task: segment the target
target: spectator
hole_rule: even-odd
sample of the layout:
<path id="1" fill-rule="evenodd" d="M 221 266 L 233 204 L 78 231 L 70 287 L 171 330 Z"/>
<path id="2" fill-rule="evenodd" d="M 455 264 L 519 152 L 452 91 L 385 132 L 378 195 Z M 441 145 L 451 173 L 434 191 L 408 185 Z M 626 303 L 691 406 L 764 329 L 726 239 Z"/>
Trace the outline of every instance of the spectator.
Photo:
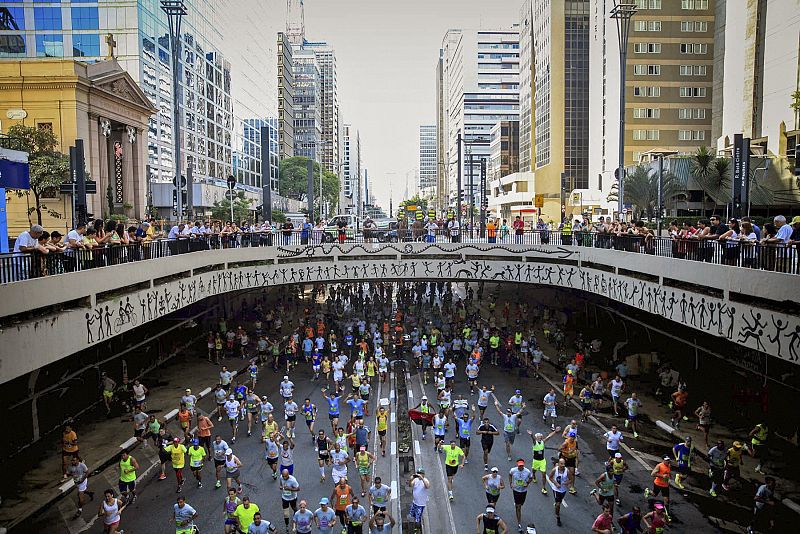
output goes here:
<path id="1" fill-rule="evenodd" d="M 30 230 L 22 232 L 15 241 L 14 252 L 33 252 L 37 247 L 38 241 L 44 230 L 42 226 L 37 224 L 30 226 Z"/>
<path id="2" fill-rule="evenodd" d="M 738 261 L 739 251 L 740 229 L 738 221 L 735 219 L 731 219 L 727 230 L 722 234 L 717 237 L 723 249 L 723 263 L 727 265 L 737 265 Z"/>
<path id="3" fill-rule="evenodd" d="M 83 237 L 86 232 L 87 228 L 86 223 L 78 223 L 74 229 L 67 233 L 67 241 L 66 245 L 68 249 L 73 250 L 81 250 L 84 248 L 83 241 Z"/>
<path id="4" fill-rule="evenodd" d="M 489 219 L 486 227 L 488 242 L 491 243 L 497 243 L 497 225 L 494 219 Z"/>
<path id="5" fill-rule="evenodd" d="M 753 222 L 751 218 L 749 217 L 744 217 L 741 219 L 742 223 L 747 222 L 752 224 L 753 230 L 755 232 L 756 236 L 756 240 L 760 240 L 761 238 L 761 228 Z"/>
<path id="6" fill-rule="evenodd" d="M 750 222 L 744 220 L 741 224 L 741 231 L 739 236 L 741 245 L 741 255 L 743 262 L 743 266 L 748 267 L 753 267 L 755 260 L 755 245 L 758 240 L 753 224 Z"/>
<path id="7" fill-rule="evenodd" d="M 294 230 L 294 226 L 291 220 L 287 219 L 281 227 L 283 238 L 283 245 L 289 245 L 292 233 Z"/>
<path id="8" fill-rule="evenodd" d="M 515 238 L 514 239 L 514 243 L 521 244 L 523 240 L 524 230 L 524 223 L 520 216 L 516 216 L 513 225 L 514 234 Z"/>
<path id="9" fill-rule="evenodd" d="M 790 244 L 795 245 L 795 246 L 800 245 L 800 216 L 796 216 L 791 220 L 792 233 L 790 239 Z"/>

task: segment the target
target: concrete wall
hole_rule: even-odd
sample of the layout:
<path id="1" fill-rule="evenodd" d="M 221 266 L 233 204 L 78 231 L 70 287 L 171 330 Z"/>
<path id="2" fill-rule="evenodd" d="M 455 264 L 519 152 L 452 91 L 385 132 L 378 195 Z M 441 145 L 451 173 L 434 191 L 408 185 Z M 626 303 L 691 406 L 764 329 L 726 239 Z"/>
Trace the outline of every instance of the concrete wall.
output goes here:
<path id="1" fill-rule="evenodd" d="M 778 305 L 769 309 L 731 300 L 730 293 L 751 295 L 780 302 L 800 302 L 800 287 L 796 276 L 735 268 L 601 249 L 515 245 L 495 245 L 439 244 L 382 245 L 378 244 L 312 247 L 246 248 L 200 252 L 14 283 L 0 288 L 0 318 L 83 298 L 85 305 L 10 325 L 0 330 L 0 384 L 201 300 L 231 291 L 298 283 L 397 280 L 441 280 L 500 281 L 546 285 L 585 291 L 658 315 L 683 325 L 792 362 L 800 361 L 800 318 Z M 720 299 L 703 292 L 679 289 L 663 284 L 665 278 L 693 283 L 720 292 Z M 651 283 L 626 273 L 644 273 L 656 278 Z M 99 301 L 96 295 L 117 289 L 115 296 Z M 124 287 L 143 284 L 145 288 L 124 292 Z M 175 277 L 158 284 L 164 277 Z"/>

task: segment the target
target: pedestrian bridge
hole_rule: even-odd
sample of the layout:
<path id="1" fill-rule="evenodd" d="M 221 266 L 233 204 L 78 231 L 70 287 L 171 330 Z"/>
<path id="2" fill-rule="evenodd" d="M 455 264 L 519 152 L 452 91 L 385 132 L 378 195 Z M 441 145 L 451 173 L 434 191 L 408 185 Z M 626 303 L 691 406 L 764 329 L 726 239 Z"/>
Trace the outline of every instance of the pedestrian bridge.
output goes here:
<path id="1" fill-rule="evenodd" d="M 709 334 L 793 363 L 800 363 L 800 286 L 795 275 L 604 248 L 551 244 L 435 243 L 357 243 L 226 248 L 185 253 L 24 280 L 0 286 L 0 383 L 4 383 L 209 297 L 236 291 L 301 283 L 392 281 L 436 281 L 503 282 L 549 286 L 586 292 L 671 320 L 690 329 Z"/>

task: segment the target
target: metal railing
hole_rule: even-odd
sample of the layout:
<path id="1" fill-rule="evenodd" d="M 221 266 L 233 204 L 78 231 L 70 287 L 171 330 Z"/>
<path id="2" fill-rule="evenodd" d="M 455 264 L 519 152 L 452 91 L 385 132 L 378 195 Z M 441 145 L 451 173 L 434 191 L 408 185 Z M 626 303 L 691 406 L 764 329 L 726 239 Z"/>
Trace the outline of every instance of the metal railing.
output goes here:
<path id="1" fill-rule="evenodd" d="M 291 231 L 221 234 L 179 239 L 165 239 L 129 244 L 106 245 L 89 249 L 76 249 L 45 254 L 39 252 L 0 254 L 0 285 L 28 279 L 86 270 L 183 254 L 230 248 L 276 246 L 312 246 L 328 243 L 358 244 L 363 243 L 398 243 L 415 242 L 442 243 L 446 242 L 502 245 L 543 245 L 608 249 L 692 261 L 795 274 L 800 274 L 798 247 L 750 242 L 683 239 L 627 234 L 619 235 L 591 232 L 563 233 L 559 231 L 538 230 L 504 234 L 499 232 L 482 237 L 477 233 L 463 232 L 453 236 L 445 230 L 430 234 L 426 231 L 402 230 L 357 232 L 348 230 L 341 234 L 335 231 L 314 231 L 307 233 L 295 230 Z"/>

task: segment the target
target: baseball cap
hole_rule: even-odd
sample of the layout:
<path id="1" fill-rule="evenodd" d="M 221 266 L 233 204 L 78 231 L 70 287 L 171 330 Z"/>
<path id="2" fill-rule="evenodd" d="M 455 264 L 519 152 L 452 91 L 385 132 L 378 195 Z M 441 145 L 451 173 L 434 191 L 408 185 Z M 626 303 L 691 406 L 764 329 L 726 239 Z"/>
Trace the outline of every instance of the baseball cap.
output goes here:
<path id="1" fill-rule="evenodd" d="M 427 397 L 428 396 L 423 395 L 421 399 L 422 400 L 428 400 Z"/>
<path id="2" fill-rule="evenodd" d="M 233 400 L 234 398 L 234 394 L 230 394 L 229 397 L 229 399 Z"/>
<path id="3" fill-rule="evenodd" d="M 741 442 L 737 441 L 734 441 L 732 445 L 733 445 L 734 448 L 738 449 L 742 448 L 742 446 Z"/>
<path id="4" fill-rule="evenodd" d="M 519 459 L 517 462 L 517 466 L 523 466 L 525 465 L 525 461 L 523 459 Z"/>
<path id="5" fill-rule="evenodd" d="M 520 389 L 516 389 L 515 392 L 516 394 L 520 394 L 521 392 L 521 390 Z"/>
<path id="6" fill-rule="evenodd" d="M 487 506 L 485 510 L 486 513 L 494 513 L 495 511 L 494 507 L 490 506 Z"/>
<path id="7" fill-rule="evenodd" d="M 655 509 L 663 509 L 664 507 L 665 506 L 661 503 L 655 503 L 654 506 Z"/>
<path id="8" fill-rule="evenodd" d="M 179 443 L 180 441 L 181 440 L 177 437 L 176 436 L 173 440 L 174 443 Z"/>
<path id="9" fill-rule="evenodd" d="M 320 499 L 319 504 L 320 505 L 328 505 L 329 503 L 329 499 L 324 497 Z"/>
<path id="10" fill-rule="evenodd" d="M 800 216 L 795 216 L 791 221 L 790 225 L 791 224 L 793 225 L 796 224 L 800 224 Z"/>
<path id="11" fill-rule="evenodd" d="M 195 438 L 192 440 L 192 444 L 195 445 L 199 445 L 199 439 L 197 438 Z"/>
<path id="12" fill-rule="evenodd" d="M 420 467 L 415 471 L 419 474 L 423 474 L 425 473 L 425 469 L 422 467 Z"/>
<path id="13" fill-rule="evenodd" d="M 186 388 L 185 392 L 187 393 L 191 393 L 191 389 L 190 388 Z"/>
<path id="14" fill-rule="evenodd" d="M 289 379 L 288 375 L 284 375 L 283 380 L 287 380 Z"/>
<path id="15" fill-rule="evenodd" d="M 494 473 L 498 472 L 500 470 L 496 467 L 492 467 L 490 471 Z"/>
<path id="16" fill-rule="evenodd" d="M 618 452 L 616 453 L 615 453 L 614 457 L 617 458 L 622 458 L 622 454 Z"/>
<path id="17" fill-rule="evenodd" d="M 229 449 L 226 449 L 225 454 L 228 455 L 232 455 L 233 453 L 232 449 L 231 448 L 227 448 Z"/>
<path id="18" fill-rule="evenodd" d="M 663 461 L 671 461 L 671 458 L 668 456 L 664 456 L 663 459 Z"/>

